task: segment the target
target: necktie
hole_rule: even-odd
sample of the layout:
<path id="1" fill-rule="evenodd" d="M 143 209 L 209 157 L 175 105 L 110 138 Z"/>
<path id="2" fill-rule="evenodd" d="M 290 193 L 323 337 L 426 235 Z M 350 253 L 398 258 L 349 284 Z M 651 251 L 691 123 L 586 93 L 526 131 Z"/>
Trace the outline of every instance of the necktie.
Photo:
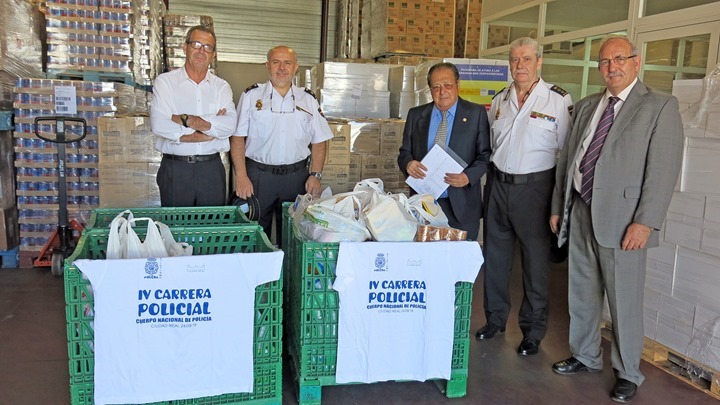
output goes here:
<path id="1" fill-rule="evenodd" d="M 446 145 L 446 141 L 448 128 L 448 123 L 447 118 L 448 110 L 444 111 L 440 111 L 442 115 L 442 120 L 438 128 L 434 142 L 435 144 Z"/>
<path id="2" fill-rule="evenodd" d="M 621 100 L 617 97 L 610 97 L 608 104 L 603 113 L 598 124 L 596 131 L 590 144 L 585 154 L 580 163 L 580 171 L 582 174 L 582 181 L 580 193 L 583 200 L 589 205 L 591 201 L 595 167 L 605 141 L 614 120 L 614 105 Z"/>

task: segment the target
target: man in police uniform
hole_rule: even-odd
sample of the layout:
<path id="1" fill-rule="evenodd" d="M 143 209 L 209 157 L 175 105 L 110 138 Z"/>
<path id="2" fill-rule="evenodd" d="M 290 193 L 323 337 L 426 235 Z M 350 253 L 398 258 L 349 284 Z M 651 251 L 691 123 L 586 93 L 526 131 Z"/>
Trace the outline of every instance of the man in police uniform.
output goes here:
<path id="1" fill-rule="evenodd" d="M 216 54 L 216 39 L 213 30 L 202 26 L 195 26 L 188 31 L 183 49 L 187 59 L 183 68 L 159 75 L 154 82 L 150 119 L 152 131 L 157 137 L 155 148 L 163 154 L 157 178 L 162 206 L 225 206 L 227 199 L 226 171 L 219 155 L 230 150 L 229 139 L 235 129 L 236 120 L 232 91 L 228 83 L 209 72 L 209 66 Z"/>
<path id="2" fill-rule="evenodd" d="M 543 63 L 538 43 L 530 38 L 519 38 L 511 44 L 509 59 L 513 83 L 493 98 L 489 114 L 491 132 L 493 172 L 488 179 L 489 196 L 485 216 L 484 250 L 485 256 L 484 289 L 484 305 L 487 324 L 477 331 L 476 337 L 481 340 L 491 338 L 496 334 L 504 331 L 510 308 L 509 282 L 512 268 L 514 244 L 517 237 L 522 254 L 524 296 L 519 313 L 519 325 L 524 337 L 517 352 L 524 356 L 536 354 L 547 329 L 549 264 L 551 247 L 551 232 L 546 228 L 554 184 L 554 170 L 557 152 L 561 149 L 570 128 L 571 98 L 564 90 L 543 81 L 538 73 Z"/>
<path id="3" fill-rule="evenodd" d="M 313 93 L 293 85 L 293 78 L 298 68 L 297 57 L 294 50 L 286 46 L 278 46 L 269 50 L 266 63 L 270 79 L 267 83 L 253 85 L 244 91 L 237 106 L 238 123 L 235 133 L 231 138 L 231 152 L 236 180 L 235 194 L 242 199 L 247 199 L 254 195 L 259 203 L 259 223 L 270 238 L 273 215 L 276 221 L 276 241 L 281 241 L 282 203 L 295 200 L 298 194 L 310 193 L 317 198 L 321 191 L 321 180 L 326 151 L 326 142 L 333 134 Z"/>

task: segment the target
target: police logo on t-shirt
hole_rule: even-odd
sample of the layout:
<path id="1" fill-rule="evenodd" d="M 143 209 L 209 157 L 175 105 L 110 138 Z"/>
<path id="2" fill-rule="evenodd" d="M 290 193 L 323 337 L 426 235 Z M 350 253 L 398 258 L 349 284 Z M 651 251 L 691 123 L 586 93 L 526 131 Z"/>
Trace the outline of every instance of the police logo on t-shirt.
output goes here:
<path id="1" fill-rule="evenodd" d="M 378 253 L 375 259 L 375 267 L 374 271 L 378 272 L 379 271 L 387 271 L 387 259 L 386 254 L 380 253 Z"/>

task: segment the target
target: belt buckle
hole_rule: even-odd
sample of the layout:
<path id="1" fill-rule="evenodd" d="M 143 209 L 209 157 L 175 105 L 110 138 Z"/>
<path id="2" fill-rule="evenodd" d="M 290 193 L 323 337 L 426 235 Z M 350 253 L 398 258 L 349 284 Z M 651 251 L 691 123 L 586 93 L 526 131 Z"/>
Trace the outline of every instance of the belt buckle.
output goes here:
<path id="1" fill-rule="evenodd" d="M 275 175 L 284 175 L 287 173 L 287 169 L 282 167 L 273 167 L 272 174 Z"/>
<path id="2" fill-rule="evenodd" d="M 195 163 L 199 160 L 197 160 L 197 155 L 190 155 L 186 157 L 188 158 L 187 159 L 188 163 Z"/>

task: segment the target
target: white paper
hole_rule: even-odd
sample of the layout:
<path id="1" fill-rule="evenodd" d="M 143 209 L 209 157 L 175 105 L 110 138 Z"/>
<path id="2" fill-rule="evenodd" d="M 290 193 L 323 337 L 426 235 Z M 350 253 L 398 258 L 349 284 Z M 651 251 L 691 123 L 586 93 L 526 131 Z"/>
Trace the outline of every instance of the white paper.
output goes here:
<path id="1" fill-rule="evenodd" d="M 55 106 L 54 108 L 57 115 L 73 115 L 77 114 L 76 89 L 74 86 L 55 86 Z"/>
<path id="2" fill-rule="evenodd" d="M 463 166 L 447 153 L 443 148 L 436 144 L 420 162 L 427 168 L 425 179 L 420 179 L 409 176 L 406 180 L 407 184 L 420 194 L 432 194 L 436 199 L 450 186 L 444 182 L 445 173 L 459 173 L 463 171 Z"/>
<path id="3" fill-rule="evenodd" d="M 360 99 L 362 95 L 363 89 L 363 84 L 361 83 L 354 83 L 353 86 L 351 94 L 351 98 L 354 99 Z"/>

